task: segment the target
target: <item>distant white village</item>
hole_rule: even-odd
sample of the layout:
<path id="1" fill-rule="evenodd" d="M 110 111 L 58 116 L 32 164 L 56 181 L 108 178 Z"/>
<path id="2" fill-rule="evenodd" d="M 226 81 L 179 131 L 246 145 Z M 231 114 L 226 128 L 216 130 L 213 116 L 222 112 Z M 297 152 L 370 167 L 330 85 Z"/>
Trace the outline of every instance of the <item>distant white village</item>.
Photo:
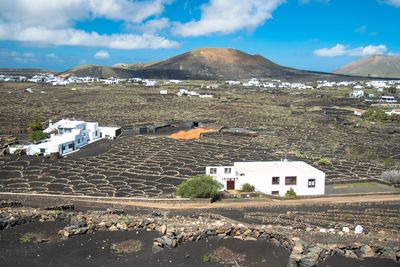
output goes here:
<path id="1" fill-rule="evenodd" d="M 364 89 L 375 89 L 381 92 L 385 89 L 392 88 L 400 89 L 400 80 L 392 80 L 352 81 L 341 81 L 339 82 L 323 80 L 325 81 L 309 82 L 288 82 L 275 79 L 264 81 L 256 78 L 252 78 L 244 81 L 234 80 L 229 80 L 225 81 L 225 85 L 231 87 L 236 86 L 273 89 L 313 89 L 345 87 L 352 88 L 355 90 L 360 91 Z M 56 86 L 63 86 L 71 84 L 100 83 L 109 85 L 112 84 L 129 83 L 138 84 L 151 87 L 161 84 L 182 84 L 181 80 L 174 79 L 166 80 L 154 80 L 138 78 L 127 78 L 129 79 L 115 78 L 111 77 L 106 79 L 95 77 L 81 77 L 75 76 L 63 77 L 48 73 L 45 73 L 29 78 L 22 76 L 0 75 L 0 82 L 27 82 L 48 84 Z M 218 88 L 218 84 L 212 85 L 205 85 L 205 89 L 214 89 Z"/>

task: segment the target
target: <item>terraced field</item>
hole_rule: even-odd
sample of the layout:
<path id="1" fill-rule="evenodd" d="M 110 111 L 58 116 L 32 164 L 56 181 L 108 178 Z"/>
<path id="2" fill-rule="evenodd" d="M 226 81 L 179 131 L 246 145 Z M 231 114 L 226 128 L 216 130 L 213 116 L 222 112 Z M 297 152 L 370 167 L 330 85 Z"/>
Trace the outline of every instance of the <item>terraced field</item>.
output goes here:
<path id="1" fill-rule="evenodd" d="M 208 136 L 209 144 L 203 141 L 179 141 L 159 136 L 155 137 L 145 136 L 124 137 L 115 141 L 109 150 L 94 156 L 82 157 L 78 154 L 59 160 L 53 161 L 42 157 L 22 156 L 6 156 L 1 158 L 0 177 L 0 191 L 13 192 L 22 192 L 100 196 L 149 197 L 172 197 L 176 186 L 189 177 L 199 174 L 203 174 L 206 166 L 218 164 L 225 165 L 231 164 L 235 161 L 253 161 L 280 160 L 279 155 L 269 150 L 253 147 L 245 143 L 246 137 L 238 138 L 244 142 L 233 144 L 223 144 L 212 142 L 213 136 Z M 344 161 L 334 165 L 325 167 L 329 179 L 338 179 L 379 176 L 382 169 L 375 165 L 363 163 L 351 163 Z M 96 149 L 97 144 L 93 143 L 87 149 Z"/>

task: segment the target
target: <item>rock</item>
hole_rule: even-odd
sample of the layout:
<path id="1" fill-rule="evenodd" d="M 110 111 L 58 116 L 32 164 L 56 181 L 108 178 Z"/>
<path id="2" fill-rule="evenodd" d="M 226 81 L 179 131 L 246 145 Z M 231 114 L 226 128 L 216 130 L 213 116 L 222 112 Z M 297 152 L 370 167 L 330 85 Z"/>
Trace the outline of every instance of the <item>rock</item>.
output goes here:
<path id="1" fill-rule="evenodd" d="M 166 225 L 162 225 L 160 228 L 160 230 L 161 234 L 165 235 L 167 230 L 167 226 Z"/>
<path id="2" fill-rule="evenodd" d="M 247 237 L 244 238 L 245 241 L 257 241 L 257 239 L 256 238 L 247 236 Z"/>
<path id="3" fill-rule="evenodd" d="M 226 237 L 226 234 L 222 233 L 221 234 L 217 234 L 217 237 L 220 239 L 222 239 Z"/>
<path id="4" fill-rule="evenodd" d="M 355 228 L 354 233 L 357 234 L 362 234 L 364 232 L 364 228 L 360 225 L 357 225 Z"/>
<path id="5" fill-rule="evenodd" d="M 398 250 L 395 254 L 395 255 L 397 259 L 398 262 L 400 258 L 400 250 Z"/>
<path id="6" fill-rule="evenodd" d="M 298 267 L 298 264 L 296 260 L 294 260 L 290 259 L 286 267 Z"/>
<path id="7" fill-rule="evenodd" d="M 353 249 L 358 249 L 362 246 L 361 245 L 359 242 L 355 242 L 351 244 L 350 248 Z"/>
<path id="8" fill-rule="evenodd" d="M 63 236 L 67 238 L 68 236 L 69 238 L 70 234 L 68 231 L 64 230 L 63 235 Z"/>
<path id="9" fill-rule="evenodd" d="M 386 248 L 380 256 L 383 258 L 392 259 L 390 260 L 397 261 L 396 252 L 391 248 Z"/>
<path id="10" fill-rule="evenodd" d="M 101 222 L 97 225 L 101 228 L 102 228 L 106 227 L 106 223 L 103 221 Z"/>
<path id="11" fill-rule="evenodd" d="M 248 229 L 242 234 L 245 236 L 250 236 L 252 234 L 252 230 Z"/>
<path id="12" fill-rule="evenodd" d="M 307 255 L 302 257 L 299 263 L 299 266 L 302 267 L 313 267 L 317 265 L 317 260 L 318 262 L 319 255 L 315 254 L 307 254 Z"/>
<path id="13" fill-rule="evenodd" d="M 260 235 L 260 232 L 256 230 L 253 230 L 251 235 L 252 237 L 257 239 Z"/>
<path id="14" fill-rule="evenodd" d="M 350 231 L 349 227 L 343 227 L 342 230 L 342 232 L 346 234 L 350 232 Z"/>
<path id="15" fill-rule="evenodd" d="M 109 230 L 110 231 L 118 231 L 118 229 L 116 225 L 112 225 L 108 228 Z"/>
<path id="16" fill-rule="evenodd" d="M 353 250 L 345 250 L 344 256 L 350 258 L 358 258 L 358 257 Z"/>
<path id="17" fill-rule="evenodd" d="M 163 248 L 157 245 L 153 245 L 152 247 L 152 251 L 154 254 L 158 253 L 163 250 Z"/>
<path id="18" fill-rule="evenodd" d="M 320 231 L 322 233 L 326 233 L 327 231 L 328 230 L 324 228 L 320 228 L 319 232 Z"/>
<path id="19" fill-rule="evenodd" d="M 127 230 L 127 225 L 124 223 L 117 223 L 116 226 L 117 228 L 123 230 Z"/>
<path id="20" fill-rule="evenodd" d="M 375 255 L 375 254 L 371 247 L 367 245 L 364 245 L 360 247 L 360 256 L 364 258 L 369 257 L 374 257 Z"/>
<path id="21" fill-rule="evenodd" d="M 297 254 L 302 254 L 304 249 L 302 244 L 299 242 L 297 243 L 296 243 L 292 250 L 292 253 Z"/>
<path id="22" fill-rule="evenodd" d="M 70 220 L 70 224 L 71 226 L 75 226 L 76 228 L 85 227 L 87 225 L 86 220 L 85 218 L 79 217 L 72 217 Z"/>

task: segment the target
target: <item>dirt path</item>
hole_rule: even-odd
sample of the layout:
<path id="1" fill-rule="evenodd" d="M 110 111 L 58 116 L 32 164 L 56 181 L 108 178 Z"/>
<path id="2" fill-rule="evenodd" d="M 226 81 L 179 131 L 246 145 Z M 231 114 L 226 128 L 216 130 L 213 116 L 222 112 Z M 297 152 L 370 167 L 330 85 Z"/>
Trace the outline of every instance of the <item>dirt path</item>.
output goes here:
<path id="1" fill-rule="evenodd" d="M 112 200 L 95 200 L 75 199 L 76 202 L 107 204 L 118 205 L 143 207 L 159 209 L 174 209 L 178 210 L 189 209 L 216 209 L 220 208 L 241 209 L 245 207 L 257 207 L 280 206 L 287 206 L 325 204 L 357 203 L 374 202 L 400 202 L 400 195 L 398 194 L 388 195 L 375 195 L 353 196 L 323 197 L 319 198 L 284 200 L 251 200 L 229 201 L 224 201 L 213 203 L 204 203 L 188 202 L 186 203 L 182 202 L 174 203 L 166 201 L 165 203 L 139 202 L 122 200 L 124 201 Z"/>

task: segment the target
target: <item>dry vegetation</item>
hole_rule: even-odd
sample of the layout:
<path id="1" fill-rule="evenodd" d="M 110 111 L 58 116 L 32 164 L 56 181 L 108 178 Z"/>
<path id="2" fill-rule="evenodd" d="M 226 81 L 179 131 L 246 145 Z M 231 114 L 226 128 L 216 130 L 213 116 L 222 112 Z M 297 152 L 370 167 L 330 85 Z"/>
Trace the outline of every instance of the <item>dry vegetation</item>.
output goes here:
<path id="1" fill-rule="evenodd" d="M 248 128 L 259 133 L 257 137 L 210 133 L 200 140 L 192 141 L 178 141 L 162 137 L 124 137 L 116 142 L 110 150 L 100 156 L 81 159 L 67 159 L 56 162 L 50 162 L 44 159 L 2 157 L 1 163 L 2 191 L 66 192 L 71 193 L 116 196 L 158 196 L 171 193 L 179 182 L 193 175 L 201 174 L 207 164 L 228 164 L 235 160 L 278 160 L 283 158 L 304 160 L 324 170 L 328 179 L 379 178 L 383 171 L 398 168 L 400 156 L 400 127 L 398 122 L 369 122 L 353 115 L 351 109 L 358 107 L 365 108 L 366 104 L 360 100 L 346 98 L 350 90 L 337 89 L 314 91 L 267 91 L 238 88 L 200 89 L 202 82 L 191 81 L 181 85 L 161 86 L 170 92 L 165 97 L 159 94 L 160 87 L 152 88 L 130 85 L 81 85 L 62 87 L 36 84 L 0 83 L 1 99 L 0 134 L 22 137 L 30 122 L 37 118 L 43 121 L 72 117 L 89 121 L 97 121 L 102 125 L 118 125 L 124 128 L 142 124 L 162 124 L 175 121 L 208 120 L 219 126 Z M 178 97 L 174 94 L 181 88 L 193 89 L 199 92 L 212 92 L 216 96 L 211 99 L 188 97 Z M 320 159 L 328 158 L 332 164 L 319 164 Z M 29 87 L 33 89 L 33 94 L 22 92 Z"/>

